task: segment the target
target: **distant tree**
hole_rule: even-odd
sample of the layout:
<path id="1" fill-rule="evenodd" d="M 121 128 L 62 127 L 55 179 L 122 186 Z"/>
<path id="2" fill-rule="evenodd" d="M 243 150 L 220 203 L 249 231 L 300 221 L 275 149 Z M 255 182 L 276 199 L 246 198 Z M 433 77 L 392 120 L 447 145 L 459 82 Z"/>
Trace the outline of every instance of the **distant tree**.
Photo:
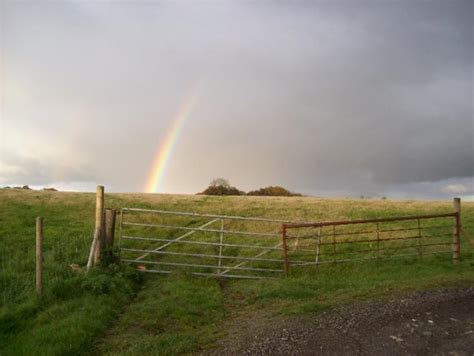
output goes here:
<path id="1" fill-rule="evenodd" d="M 230 184 L 228 180 L 223 178 L 215 178 L 210 182 L 209 186 L 214 187 L 222 187 L 229 188 L 230 186 Z"/>
<path id="2" fill-rule="evenodd" d="M 268 186 L 270 187 L 261 188 L 258 190 L 248 192 L 247 195 L 256 196 L 300 196 L 302 195 L 298 193 L 294 193 L 280 186 Z"/>
<path id="3" fill-rule="evenodd" d="M 206 195 L 243 195 L 246 193 L 242 191 L 241 191 L 235 187 L 231 186 L 228 180 L 227 180 L 223 178 L 216 178 L 211 181 L 209 185 L 203 192 L 197 194 Z"/>

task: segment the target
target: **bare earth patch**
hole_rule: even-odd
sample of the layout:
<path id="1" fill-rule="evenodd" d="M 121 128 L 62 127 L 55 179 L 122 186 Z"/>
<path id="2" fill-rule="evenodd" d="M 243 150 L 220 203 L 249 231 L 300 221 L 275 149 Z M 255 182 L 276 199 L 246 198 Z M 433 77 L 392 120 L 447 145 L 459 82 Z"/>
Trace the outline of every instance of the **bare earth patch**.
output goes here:
<path id="1" fill-rule="evenodd" d="M 377 302 L 367 302 L 349 305 L 311 317 L 285 318 L 263 320 L 259 318 L 242 320 L 230 327 L 228 335 L 212 354 L 293 355 L 297 354 L 306 355 L 313 354 L 326 355 L 438 355 L 474 355 L 474 287 L 471 288 L 421 292 Z"/>

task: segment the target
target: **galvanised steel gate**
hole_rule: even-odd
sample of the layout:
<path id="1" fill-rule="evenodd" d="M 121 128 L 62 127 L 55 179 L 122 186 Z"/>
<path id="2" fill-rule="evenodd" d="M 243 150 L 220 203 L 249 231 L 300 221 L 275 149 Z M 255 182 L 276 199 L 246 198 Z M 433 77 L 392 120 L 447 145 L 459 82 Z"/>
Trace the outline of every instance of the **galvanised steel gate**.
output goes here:
<path id="1" fill-rule="evenodd" d="M 281 235 L 281 224 L 291 221 L 260 218 L 219 215 L 132 208 L 123 208 L 121 211 L 119 248 L 121 261 L 132 264 L 139 270 L 144 272 L 168 274 L 174 272 L 190 273 L 194 275 L 212 276 L 228 278 L 244 278 L 255 279 L 282 275 L 284 263 Z"/>

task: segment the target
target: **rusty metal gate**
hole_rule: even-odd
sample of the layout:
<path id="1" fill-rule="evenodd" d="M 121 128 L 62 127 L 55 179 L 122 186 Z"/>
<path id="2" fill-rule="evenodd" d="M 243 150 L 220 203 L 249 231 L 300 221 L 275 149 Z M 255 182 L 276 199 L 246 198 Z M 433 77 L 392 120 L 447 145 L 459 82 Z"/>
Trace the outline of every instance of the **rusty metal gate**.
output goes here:
<path id="1" fill-rule="evenodd" d="M 289 273 L 291 267 L 330 264 L 379 259 L 409 257 L 416 257 L 422 260 L 424 256 L 442 255 L 451 254 L 453 263 L 458 263 L 460 259 L 460 235 L 461 231 L 460 216 L 460 209 L 454 213 L 374 219 L 339 221 L 330 221 L 305 224 L 282 224 L 282 231 L 285 275 Z"/>

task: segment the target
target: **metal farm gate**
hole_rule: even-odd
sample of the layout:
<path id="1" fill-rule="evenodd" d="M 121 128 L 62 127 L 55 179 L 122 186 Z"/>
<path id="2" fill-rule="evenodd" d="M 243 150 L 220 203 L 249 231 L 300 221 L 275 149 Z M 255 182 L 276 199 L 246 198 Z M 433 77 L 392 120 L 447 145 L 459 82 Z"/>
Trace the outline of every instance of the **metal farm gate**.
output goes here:
<path id="1" fill-rule="evenodd" d="M 288 275 L 291 267 L 297 267 L 391 258 L 412 257 L 422 260 L 428 256 L 451 254 L 454 264 L 460 260 L 460 201 L 455 199 L 455 212 L 441 214 L 358 220 L 299 223 L 273 219 L 180 212 L 132 208 L 121 208 L 119 251 L 121 261 L 135 266 L 139 271 L 165 274 L 182 272 L 195 275 L 231 278 L 256 279 Z"/>
<path id="2" fill-rule="evenodd" d="M 132 264 L 139 270 L 145 272 L 167 274 L 180 271 L 197 275 L 233 278 L 258 279 L 264 277 L 278 276 L 283 274 L 283 252 L 281 234 L 281 225 L 290 221 L 259 218 L 204 214 L 133 208 L 122 208 L 121 213 L 119 249 L 121 261 Z"/>
<path id="3" fill-rule="evenodd" d="M 458 263 L 460 259 L 460 236 L 461 228 L 459 211 L 454 213 L 374 219 L 339 221 L 333 221 L 310 223 L 283 224 L 282 228 L 285 274 L 289 273 L 290 267 L 331 264 L 392 258 L 416 257 L 421 261 L 428 256 L 441 255 L 451 255 L 454 263 Z M 313 251 L 308 255 L 307 250 Z"/>

